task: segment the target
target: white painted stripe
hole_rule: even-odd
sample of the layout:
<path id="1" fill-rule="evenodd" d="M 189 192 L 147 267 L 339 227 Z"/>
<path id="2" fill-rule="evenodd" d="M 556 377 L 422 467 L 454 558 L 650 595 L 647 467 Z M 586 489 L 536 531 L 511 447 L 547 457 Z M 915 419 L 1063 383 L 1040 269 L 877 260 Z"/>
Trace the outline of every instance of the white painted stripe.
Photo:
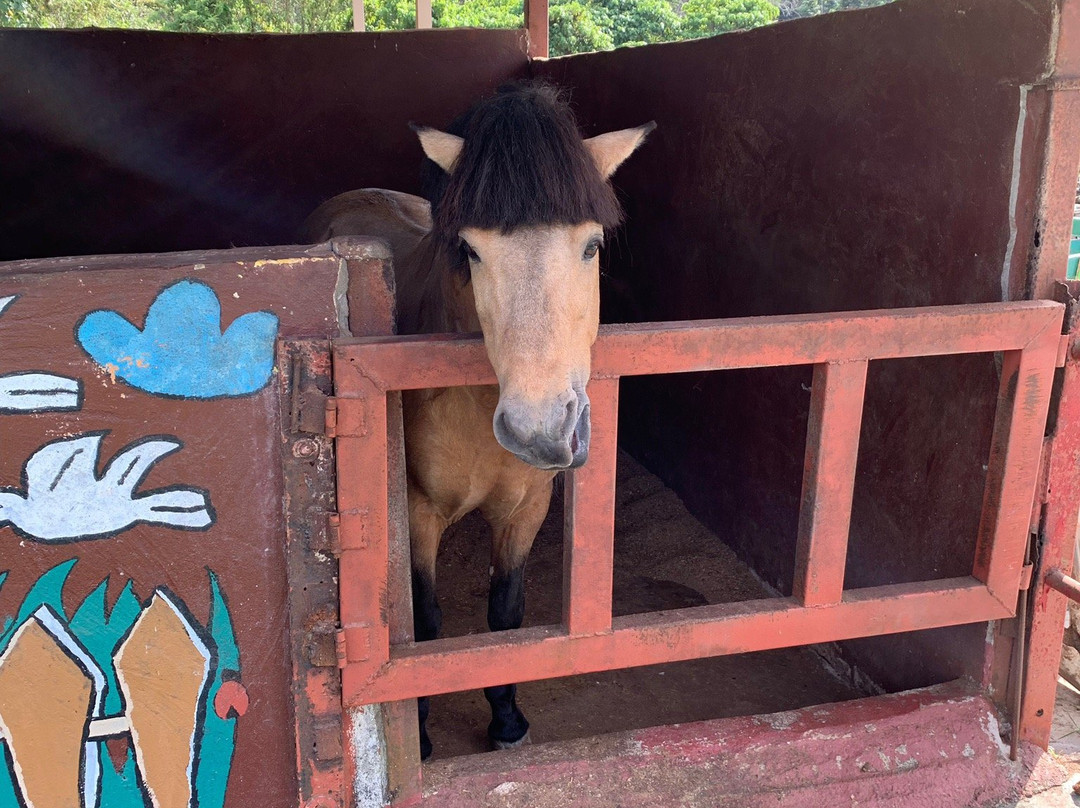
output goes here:
<path id="1" fill-rule="evenodd" d="M 107 717 L 92 720 L 89 725 L 88 735 L 88 739 L 102 739 L 122 735 L 130 732 L 130 723 L 126 715 Z"/>
<path id="2" fill-rule="evenodd" d="M 1024 131 L 1027 115 L 1027 97 L 1030 86 L 1021 84 L 1018 117 L 1014 142 L 1012 172 L 1010 183 L 1009 214 L 1009 237 L 1001 277 L 1001 299 L 1004 303 L 1010 300 L 1011 268 L 1017 235 L 1018 199 Z"/>

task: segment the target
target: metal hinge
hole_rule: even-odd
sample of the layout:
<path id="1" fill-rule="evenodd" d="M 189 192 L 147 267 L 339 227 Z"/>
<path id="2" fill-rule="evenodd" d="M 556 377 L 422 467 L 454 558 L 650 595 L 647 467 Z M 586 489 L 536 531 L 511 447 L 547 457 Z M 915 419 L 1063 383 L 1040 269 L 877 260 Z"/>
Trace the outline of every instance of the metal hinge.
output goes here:
<path id="1" fill-rule="evenodd" d="M 338 668 L 343 669 L 346 667 L 348 659 L 347 655 L 346 636 L 344 630 L 338 629 L 335 633 L 336 652 L 337 656 Z"/>
<path id="2" fill-rule="evenodd" d="M 325 402 L 324 429 L 324 434 L 327 438 L 334 439 L 337 435 L 337 417 L 338 413 L 337 404 L 337 399 L 332 396 L 327 398 Z"/>
<path id="3" fill-rule="evenodd" d="M 1031 585 L 1033 576 L 1034 564 L 1028 563 L 1022 567 L 1019 588 L 1020 591 L 1027 591 Z"/>
<path id="4" fill-rule="evenodd" d="M 340 558 L 341 552 L 340 521 L 340 514 L 331 512 L 328 516 L 328 537 L 329 549 L 332 555 L 336 558 Z"/>

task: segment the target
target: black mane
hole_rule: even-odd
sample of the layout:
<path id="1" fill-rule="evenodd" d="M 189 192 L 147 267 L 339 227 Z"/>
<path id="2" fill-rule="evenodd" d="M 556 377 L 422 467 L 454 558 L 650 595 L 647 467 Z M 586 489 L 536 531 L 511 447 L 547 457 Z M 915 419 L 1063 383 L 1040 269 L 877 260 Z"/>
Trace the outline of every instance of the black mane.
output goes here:
<path id="1" fill-rule="evenodd" d="M 578 224 L 592 220 L 609 229 L 620 223 L 623 213 L 610 184 L 601 176 L 582 141 L 574 116 L 563 94 L 550 85 L 529 82 L 500 87 L 496 95 L 481 102 L 455 122 L 448 131 L 464 138 L 464 147 L 450 176 L 430 161 L 426 161 L 426 194 L 432 205 L 433 235 L 445 244 L 456 245 L 459 231 L 465 227 L 510 231 L 520 227 L 548 224 Z"/>

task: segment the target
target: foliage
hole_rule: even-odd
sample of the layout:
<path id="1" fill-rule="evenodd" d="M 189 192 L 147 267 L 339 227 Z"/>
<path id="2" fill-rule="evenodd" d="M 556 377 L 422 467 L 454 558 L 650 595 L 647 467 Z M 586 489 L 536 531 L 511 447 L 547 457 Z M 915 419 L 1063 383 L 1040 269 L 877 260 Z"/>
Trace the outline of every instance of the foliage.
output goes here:
<path id="1" fill-rule="evenodd" d="M 115 28 L 134 28 L 149 27 L 156 0 L 0 0 L 0 25 L 51 28 L 73 28 L 91 25 Z"/>
<path id="2" fill-rule="evenodd" d="M 442 28 L 457 27 L 513 28 L 523 26 L 523 0 L 442 0 L 433 4 L 432 12 L 433 18 L 433 26 Z"/>
<path id="3" fill-rule="evenodd" d="M 892 0 L 774 0 L 780 11 L 780 19 L 787 19 L 817 15 L 837 11 L 877 6 L 884 4 Z"/>
<path id="4" fill-rule="evenodd" d="M 556 55 L 705 36 L 768 24 L 777 20 L 878 5 L 891 0 L 550 0 L 550 50 Z M 352 28 L 351 0 L 0 0 L 0 27 L 81 27 L 152 28 L 174 31 L 226 33 L 346 31 Z M 438 28 L 459 27 L 512 28 L 523 25 L 523 0 L 432 0 L 433 25 Z M 397 30 L 415 27 L 415 0 L 365 0 L 365 22 L 368 30 Z"/>
<path id="5" fill-rule="evenodd" d="M 697 37 L 710 36 L 730 31 L 758 27 L 776 21 L 779 15 L 779 9 L 767 0 L 686 0 L 683 6 L 682 32 L 687 37 Z"/>
<path id="6" fill-rule="evenodd" d="M 603 29 L 609 33 L 614 46 L 656 43 L 680 39 L 681 20 L 668 0 L 597 0 L 594 6 Z"/>
<path id="7" fill-rule="evenodd" d="M 592 51 L 608 50 L 614 47 L 612 36 L 602 26 L 601 18 L 592 4 L 578 0 L 558 0 L 549 5 L 549 52 L 553 56 Z"/>

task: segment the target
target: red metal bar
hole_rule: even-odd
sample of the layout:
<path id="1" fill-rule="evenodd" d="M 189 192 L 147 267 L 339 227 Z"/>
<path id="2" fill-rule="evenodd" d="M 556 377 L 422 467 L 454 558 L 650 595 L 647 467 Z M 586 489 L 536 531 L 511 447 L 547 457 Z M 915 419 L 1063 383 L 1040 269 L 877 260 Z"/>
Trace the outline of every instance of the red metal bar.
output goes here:
<path id="1" fill-rule="evenodd" d="M 389 571 L 389 538 L 386 394 L 369 386 L 364 397 L 339 400 L 336 448 L 336 458 L 341 547 L 339 562 L 340 621 L 346 642 L 346 666 L 362 670 L 375 670 L 388 661 L 390 648 L 387 582 Z"/>
<path id="2" fill-rule="evenodd" d="M 587 634 L 610 631 L 612 621 L 612 585 L 618 406 L 618 379 L 610 380 L 593 380 L 589 385 L 592 432 L 589 462 L 567 475 L 564 520 L 563 624 L 570 634 Z"/>
<path id="3" fill-rule="evenodd" d="M 602 326 L 593 351 L 593 378 L 758 367 L 809 364 L 982 352 L 1020 350 L 1045 328 L 1060 328 L 1063 305 L 1049 301 L 1018 302 L 832 314 L 820 314 Z M 343 391 L 370 380 L 383 389 L 412 389 L 497 383 L 480 338 L 439 335 L 398 338 L 347 339 L 336 342 L 335 377 Z"/>
<path id="4" fill-rule="evenodd" d="M 1054 567 L 1045 575 L 1045 582 L 1048 587 L 1064 595 L 1068 598 L 1076 602 L 1080 602 L 1080 582 L 1064 573 L 1061 569 Z"/>
<path id="5" fill-rule="evenodd" d="M 986 583 L 989 590 L 1001 599 L 1004 605 L 1014 610 L 1029 532 L 1031 507 L 1038 478 L 1060 329 L 1060 321 L 1036 335 L 1022 352 L 1007 352 L 1003 357 L 1000 389 L 978 537 L 973 575 Z"/>
<path id="6" fill-rule="evenodd" d="M 861 426 L 867 367 L 867 361 L 815 365 L 813 379 L 797 544 L 793 595 L 807 607 L 840 602 L 843 589 L 855 472 Z"/>
<path id="7" fill-rule="evenodd" d="M 932 309 L 606 327 L 596 343 L 591 389 L 598 427 L 594 459 L 571 485 L 566 625 L 387 647 L 382 605 L 386 583 L 385 524 L 370 553 L 369 539 L 344 538 L 368 523 L 342 517 L 342 599 L 349 659 L 342 676 L 347 704 L 390 701 L 511 681 L 563 676 L 599 670 L 908 631 L 996 619 L 1013 614 L 1032 495 L 1063 306 L 1048 301 Z M 806 363 L 846 363 L 818 369 L 808 456 L 807 506 L 801 535 L 799 596 L 610 619 L 611 505 L 618 375 Z M 867 360 L 996 350 L 1008 352 L 995 447 L 986 501 L 988 508 L 976 567 L 986 584 L 973 577 L 842 592 L 843 560 L 859 425 L 842 421 L 860 407 Z M 355 489 L 342 498 L 342 509 L 386 510 L 386 411 L 372 404 L 386 390 L 494 382 L 481 341 L 457 336 L 397 340 L 345 341 L 335 347 L 335 380 L 338 396 L 339 472 Z M 344 603 L 355 596 L 363 603 L 346 610 Z M 372 624 L 381 632 L 373 642 Z"/>
<path id="8" fill-rule="evenodd" d="M 1080 509 L 1080 359 L 1076 358 L 1075 349 L 1069 352 L 1063 374 L 1057 413 L 1050 451 L 1048 478 L 1051 495 L 1046 504 L 1042 517 L 1040 563 L 1034 589 L 1021 720 L 1021 738 L 1046 748 L 1049 742 L 1057 685 L 1057 675 L 1067 601 L 1047 585 L 1050 571 L 1055 568 L 1065 571 L 1072 570 L 1074 546 Z"/>
<path id="9" fill-rule="evenodd" d="M 1009 614 L 981 583 L 970 577 L 846 591 L 843 602 L 808 609 L 789 597 L 699 607 L 615 618 L 612 632 L 582 636 L 567 635 L 560 627 L 550 626 L 445 639 L 395 648 L 391 662 L 377 671 L 349 666 L 343 672 L 343 699 L 352 705 L 494 685 L 507 681 L 528 681 L 620 668 L 918 630 L 1001 618 Z"/>

